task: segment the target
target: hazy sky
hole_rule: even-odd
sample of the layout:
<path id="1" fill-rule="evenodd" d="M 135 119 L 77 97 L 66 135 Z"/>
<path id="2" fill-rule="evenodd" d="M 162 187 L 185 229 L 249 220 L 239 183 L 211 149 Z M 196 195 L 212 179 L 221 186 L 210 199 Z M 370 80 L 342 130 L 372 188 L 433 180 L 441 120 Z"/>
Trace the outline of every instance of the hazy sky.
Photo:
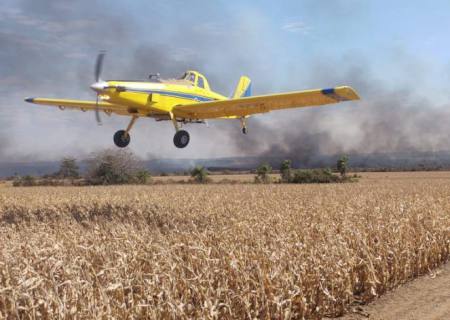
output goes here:
<path id="1" fill-rule="evenodd" d="M 212 88 L 226 95 L 231 93 L 240 76 L 244 74 L 252 77 L 254 94 L 351 84 L 362 95 L 363 101 L 315 109 L 303 109 L 275 112 L 251 118 L 249 124 L 250 136 L 241 136 L 238 122 L 211 121 L 209 127 L 190 124 L 191 144 L 184 150 L 175 148 L 172 141 L 174 130 L 171 123 L 140 119 L 132 132 L 131 149 L 143 158 L 199 158 L 263 154 L 274 152 L 369 152 L 415 150 L 428 151 L 449 150 L 450 70 L 450 1 L 321 0 L 261 1 L 163 1 L 141 0 L 128 1 L 78 0 L 3 0 L 0 9 L 0 147 L 0 161 L 36 159 L 51 160 L 67 156 L 83 157 L 93 151 L 113 146 L 112 134 L 127 125 L 129 118 L 103 115 L 103 126 L 97 126 L 93 112 L 60 111 L 56 108 L 26 104 L 22 99 L 28 96 L 95 99 L 95 94 L 90 91 L 96 54 L 101 49 L 107 50 L 103 79 L 143 79 L 150 73 L 160 72 L 163 77 L 176 77 L 186 69 L 198 69 L 208 77 Z"/>

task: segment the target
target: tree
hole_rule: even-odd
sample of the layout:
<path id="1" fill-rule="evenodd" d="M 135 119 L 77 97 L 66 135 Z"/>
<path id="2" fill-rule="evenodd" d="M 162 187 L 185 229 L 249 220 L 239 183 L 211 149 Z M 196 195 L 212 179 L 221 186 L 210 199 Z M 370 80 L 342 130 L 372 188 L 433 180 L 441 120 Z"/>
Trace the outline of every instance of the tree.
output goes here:
<path id="1" fill-rule="evenodd" d="M 257 169 L 257 174 L 255 178 L 255 182 L 258 183 L 270 183 L 271 180 L 269 175 L 272 171 L 272 167 L 269 164 L 265 163 L 266 164 L 261 164 Z"/>
<path id="2" fill-rule="evenodd" d="M 121 184 L 134 183 L 138 182 L 136 178 L 138 173 L 143 170 L 140 165 L 140 163 L 136 157 L 131 151 L 125 150 L 108 149 L 93 154 L 88 163 L 87 179 L 88 183 L 95 184 L 101 184 L 105 185 L 114 184 Z"/>
<path id="3" fill-rule="evenodd" d="M 63 158 L 61 162 L 59 171 L 57 172 L 57 176 L 61 177 L 62 178 L 69 178 L 73 179 L 79 177 L 79 168 L 76 162 L 76 159 L 72 158 Z"/>
<path id="4" fill-rule="evenodd" d="M 340 172 L 341 176 L 341 177 L 345 177 L 347 172 L 348 158 L 346 155 L 344 155 L 340 157 L 340 158 L 337 162 L 337 170 Z"/>
<path id="5" fill-rule="evenodd" d="M 206 183 L 209 181 L 208 176 L 208 171 L 202 166 L 196 166 L 190 173 L 191 177 L 198 183 Z"/>
<path id="6" fill-rule="evenodd" d="M 281 182 L 286 183 L 290 182 L 292 178 L 291 161 L 292 160 L 284 160 L 281 165 L 280 168 Z"/>

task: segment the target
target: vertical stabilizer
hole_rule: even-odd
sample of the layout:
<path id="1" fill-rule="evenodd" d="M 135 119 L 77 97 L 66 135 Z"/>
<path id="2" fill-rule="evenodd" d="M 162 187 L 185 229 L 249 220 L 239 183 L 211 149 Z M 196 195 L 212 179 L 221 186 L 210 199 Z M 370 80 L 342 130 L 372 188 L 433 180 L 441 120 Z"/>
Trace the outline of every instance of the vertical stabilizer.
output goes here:
<path id="1" fill-rule="evenodd" d="M 239 81 L 232 98 L 235 99 L 246 97 L 250 97 L 252 95 L 251 88 L 251 81 L 248 77 L 244 76 L 242 76 Z"/>

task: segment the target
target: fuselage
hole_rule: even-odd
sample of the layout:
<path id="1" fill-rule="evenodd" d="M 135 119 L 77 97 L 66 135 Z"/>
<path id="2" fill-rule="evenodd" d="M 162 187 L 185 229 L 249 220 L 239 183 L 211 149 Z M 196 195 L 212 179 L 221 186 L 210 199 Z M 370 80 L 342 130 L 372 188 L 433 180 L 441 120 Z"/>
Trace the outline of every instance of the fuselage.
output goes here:
<path id="1" fill-rule="evenodd" d="M 192 72 L 194 77 L 192 82 L 187 79 L 175 80 L 141 81 L 133 81 L 111 80 L 104 82 L 104 88 L 98 90 L 100 99 L 107 102 L 114 104 L 124 105 L 129 107 L 128 113 L 134 108 L 137 114 L 141 116 L 152 117 L 163 120 L 167 119 L 174 106 L 194 104 L 201 102 L 224 100 L 228 98 L 211 90 L 205 78 L 200 86 L 198 86 L 201 75 Z"/>

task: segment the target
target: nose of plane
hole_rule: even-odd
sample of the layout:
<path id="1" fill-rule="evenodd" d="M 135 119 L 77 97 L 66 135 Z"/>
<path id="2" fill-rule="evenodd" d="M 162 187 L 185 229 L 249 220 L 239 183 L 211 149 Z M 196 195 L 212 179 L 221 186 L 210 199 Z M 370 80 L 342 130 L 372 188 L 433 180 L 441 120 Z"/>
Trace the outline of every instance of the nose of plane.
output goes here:
<path id="1" fill-rule="evenodd" d="M 106 82 L 102 81 L 94 83 L 89 87 L 93 90 L 97 92 L 99 92 L 105 89 L 109 85 Z"/>

